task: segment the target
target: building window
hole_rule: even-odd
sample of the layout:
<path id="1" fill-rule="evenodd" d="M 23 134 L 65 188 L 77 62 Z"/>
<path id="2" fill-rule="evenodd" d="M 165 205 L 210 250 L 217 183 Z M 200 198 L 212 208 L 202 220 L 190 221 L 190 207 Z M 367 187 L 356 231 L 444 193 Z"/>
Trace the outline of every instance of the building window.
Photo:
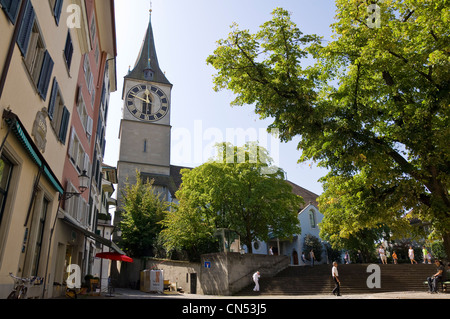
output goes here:
<path id="1" fill-rule="evenodd" d="M 20 50 L 24 58 L 25 63 L 32 80 L 36 86 L 38 92 L 42 99 L 46 100 L 47 93 L 53 69 L 54 63 L 49 53 L 46 49 L 36 18 L 34 9 L 30 1 L 28 0 L 26 6 L 22 24 L 21 24 L 17 41 Z"/>
<path id="2" fill-rule="evenodd" d="M 70 141 L 69 148 L 68 153 L 69 151 L 69 156 L 72 162 L 75 166 L 78 172 L 78 173 L 82 173 L 85 169 L 88 176 L 90 172 L 90 159 L 88 155 L 84 150 L 80 141 L 78 137 L 75 133 L 75 130 L 72 128 L 71 140 Z"/>
<path id="3" fill-rule="evenodd" d="M 93 44 L 95 42 L 96 30 L 96 25 L 95 16 L 94 14 L 91 21 L 90 30 L 91 40 Z"/>
<path id="4" fill-rule="evenodd" d="M 59 25 L 60 18 L 62 10 L 63 0 L 49 0 L 50 6 L 52 10 L 52 13 L 55 19 L 56 24 Z"/>
<path id="5" fill-rule="evenodd" d="M 64 52 L 64 57 L 69 71 L 70 69 L 71 64 L 74 48 L 73 50 L 72 38 L 71 40 L 70 30 L 69 30 L 67 35 Z"/>
<path id="6" fill-rule="evenodd" d="M 99 45 L 97 42 L 94 55 L 96 64 L 98 65 L 99 61 L 100 53 L 99 49 Z"/>
<path id="7" fill-rule="evenodd" d="M 65 210 L 67 214 L 68 214 L 79 222 L 82 226 L 87 226 L 89 221 L 88 219 L 89 215 L 89 206 L 83 197 L 79 196 L 74 196 L 67 200 L 66 201 L 65 206 Z M 67 192 L 77 192 L 77 188 L 68 181 L 67 188 Z"/>
<path id="8" fill-rule="evenodd" d="M 54 130 L 58 137 L 58 139 L 61 143 L 65 144 L 67 135 L 68 125 L 69 125 L 70 113 L 66 107 L 64 106 L 64 102 L 61 93 L 57 80 L 54 77 L 51 96 L 48 108 L 48 115 L 51 121 L 51 124 Z"/>
<path id="9" fill-rule="evenodd" d="M 95 96 L 94 77 L 91 71 L 88 53 L 84 55 L 84 60 L 83 64 L 84 72 L 86 83 L 89 93 L 91 96 L 91 106 L 94 107 Z"/>
<path id="10" fill-rule="evenodd" d="M 77 105 L 77 110 L 82 124 L 86 132 L 86 135 L 89 142 L 91 141 L 92 132 L 93 128 L 93 119 L 88 115 L 84 99 L 81 93 L 81 88 L 78 88 L 79 91 Z"/>
<path id="11" fill-rule="evenodd" d="M 13 25 L 15 24 L 18 14 L 22 0 L 0 0 L 0 3 L 4 11 Z"/>
<path id="12" fill-rule="evenodd" d="M 13 167 L 12 163 L 7 159 L 3 156 L 1 156 L 0 161 L 0 226 L 1 224 L 5 205 L 9 186 Z"/>
<path id="13" fill-rule="evenodd" d="M 312 208 L 309 212 L 309 215 L 311 228 L 316 228 L 316 217 L 315 212 Z"/>
<path id="14" fill-rule="evenodd" d="M 32 276 L 38 276 L 38 269 L 41 253 L 45 226 L 48 207 L 49 207 L 49 202 L 45 197 L 43 200 L 42 206 L 39 213 L 36 237 L 36 241 L 35 246 L 32 266 L 31 273 Z"/>

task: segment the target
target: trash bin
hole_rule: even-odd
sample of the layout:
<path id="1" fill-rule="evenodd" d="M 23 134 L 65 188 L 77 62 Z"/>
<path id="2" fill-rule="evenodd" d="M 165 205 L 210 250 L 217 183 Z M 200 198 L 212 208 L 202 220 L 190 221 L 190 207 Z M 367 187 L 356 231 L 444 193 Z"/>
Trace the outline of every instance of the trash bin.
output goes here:
<path id="1" fill-rule="evenodd" d="M 142 270 L 140 274 L 140 291 L 145 292 L 150 292 L 150 270 Z"/>

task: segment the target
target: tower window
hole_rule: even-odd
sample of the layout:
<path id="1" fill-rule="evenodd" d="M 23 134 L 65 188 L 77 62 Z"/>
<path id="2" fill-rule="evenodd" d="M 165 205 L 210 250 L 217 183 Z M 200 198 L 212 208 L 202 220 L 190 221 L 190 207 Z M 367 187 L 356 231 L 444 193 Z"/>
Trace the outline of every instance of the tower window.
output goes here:
<path id="1" fill-rule="evenodd" d="M 144 78 L 147 80 L 153 80 L 153 76 L 154 74 L 151 69 L 145 69 L 144 72 Z"/>
<path id="2" fill-rule="evenodd" d="M 147 145 L 148 147 L 147 139 L 144 140 L 144 145 L 143 152 L 146 153 L 147 153 Z"/>

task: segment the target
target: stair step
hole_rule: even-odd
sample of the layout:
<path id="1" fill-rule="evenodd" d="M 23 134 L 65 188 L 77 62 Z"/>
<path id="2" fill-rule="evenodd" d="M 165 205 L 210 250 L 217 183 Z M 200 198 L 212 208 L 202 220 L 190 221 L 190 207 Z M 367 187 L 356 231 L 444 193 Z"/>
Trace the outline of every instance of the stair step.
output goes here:
<path id="1" fill-rule="evenodd" d="M 381 283 L 381 288 L 377 288 L 371 289 L 367 287 L 367 280 L 371 273 L 366 271 L 369 264 L 351 264 L 347 265 L 340 265 L 338 269 L 341 281 L 342 281 L 341 292 L 348 294 L 363 293 L 393 292 L 398 291 L 423 291 L 427 288 L 423 283 L 429 275 L 435 272 L 436 266 L 428 264 L 397 264 L 380 265 Z M 258 293 L 253 292 L 253 284 L 240 291 L 237 295 L 308 295 L 330 293 L 334 287 L 334 283 L 331 277 L 331 265 L 318 265 L 313 267 L 307 266 L 290 266 L 273 277 L 267 278 L 262 277 L 260 281 L 261 291 Z"/>

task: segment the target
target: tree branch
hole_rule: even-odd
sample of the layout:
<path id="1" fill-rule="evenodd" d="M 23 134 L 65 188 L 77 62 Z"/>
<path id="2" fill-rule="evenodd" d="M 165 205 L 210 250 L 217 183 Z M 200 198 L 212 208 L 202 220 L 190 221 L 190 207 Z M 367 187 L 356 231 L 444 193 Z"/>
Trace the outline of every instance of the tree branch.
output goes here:
<path id="1" fill-rule="evenodd" d="M 409 10 L 408 14 L 407 14 L 403 20 L 403 22 L 407 22 L 407 21 L 412 15 L 415 11 L 416 10 Z"/>
<path id="2" fill-rule="evenodd" d="M 396 53 L 389 49 L 388 48 L 387 52 L 396 57 L 400 59 L 406 64 L 410 63 L 409 62 L 409 60 L 399 54 Z M 434 84 L 435 84 L 432 78 L 427 74 L 421 71 L 416 69 L 417 68 L 412 67 L 412 69 L 424 77 L 430 82 Z"/>

